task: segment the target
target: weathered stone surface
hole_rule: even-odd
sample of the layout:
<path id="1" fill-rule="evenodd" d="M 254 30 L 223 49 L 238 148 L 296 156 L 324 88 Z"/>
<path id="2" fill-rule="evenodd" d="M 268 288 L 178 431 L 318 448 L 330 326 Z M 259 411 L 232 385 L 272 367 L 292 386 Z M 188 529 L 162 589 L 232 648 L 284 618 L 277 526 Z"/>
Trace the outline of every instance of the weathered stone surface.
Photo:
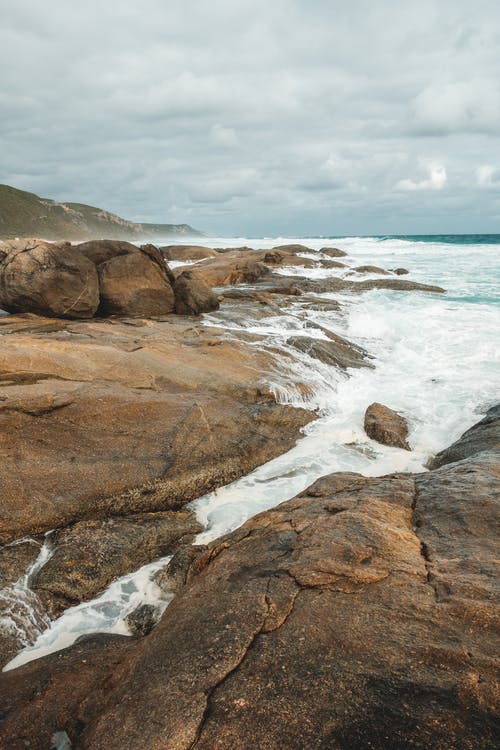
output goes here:
<path id="1" fill-rule="evenodd" d="M 217 250 L 201 246 L 177 245 L 173 245 L 171 246 L 164 246 L 160 248 L 161 251 L 167 260 L 176 261 L 198 260 L 213 257 L 217 257 L 219 254 Z"/>
<path id="2" fill-rule="evenodd" d="M 132 635 L 143 636 L 147 635 L 153 628 L 157 622 L 158 618 L 157 608 L 152 605 L 145 604 L 135 609 L 126 619 L 127 624 L 129 627 Z"/>
<path id="3" fill-rule="evenodd" d="M 476 454 L 482 451 L 491 449 L 500 450 L 500 404 L 488 410 L 484 418 L 464 433 L 457 441 L 447 448 L 436 455 L 429 463 L 429 468 L 434 469 Z"/>
<path id="4" fill-rule="evenodd" d="M 364 420 L 364 428 L 367 435 L 374 440 L 385 445 L 402 448 L 406 450 L 412 450 L 407 442 L 408 430 L 407 422 L 402 416 L 385 405 L 375 402 L 366 409 Z"/>
<path id="5" fill-rule="evenodd" d="M 288 338 L 287 343 L 300 351 L 329 365 L 340 367 L 344 369 L 351 367 L 358 367 L 371 366 L 366 359 L 366 352 L 357 346 L 337 335 L 329 332 L 329 340 L 318 339 L 300 335 Z"/>
<path id="6" fill-rule="evenodd" d="M 388 275 L 389 273 L 388 271 L 382 268 L 376 266 L 370 265 L 363 265 L 354 268 L 355 271 L 359 273 L 371 273 L 384 275 Z"/>
<path id="7" fill-rule="evenodd" d="M 146 253 L 141 250 L 123 255 L 118 255 L 100 264 L 97 269 L 99 279 L 100 299 L 100 315 L 127 315 L 143 317 L 160 316 L 172 312 L 174 308 L 174 294 L 164 268 Z"/>
<path id="8" fill-rule="evenodd" d="M 356 281 L 334 277 L 323 279 L 310 279 L 303 277 L 271 274 L 260 282 L 263 288 L 267 290 L 272 289 L 278 291 L 282 288 L 293 288 L 304 292 L 317 294 L 348 291 L 358 293 L 375 289 L 386 289 L 398 291 L 417 291 L 439 293 L 445 293 L 444 289 L 438 286 L 423 284 L 402 279 L 386 278 Z"/>
<path id="9" fill-rule="evenodd" d="M 55 732 L 65 730 L 71 739 L 75 738 L 88 718 L 94 714 L 113 684 L 114 672 L 136 644 L 136 640 L 125 636 L 107 635 L 99 635 L 86 638 L 67 649 L 3 674 L 0 681 L 0 712 L 2 719 L 0 726 L 0 745 L 11 750 L 48 750 L 51 746 L 51 738 Z"/>
<path id="10" fill-rule="evenodd" d="M 314 252 L 314 250 L 306 246 L 299 244 L 283 244 L 285 245 L 276 246 L 271 249 L 274 251 L 280 251 L 287 254 L 310 253 Z"/>
<path id="11" fill-rule="evenodd" d="M 462 476 L 428 477 L 423 485 L 409 476 L 366 479 L 352 475 L 334 475 L 319 482 L 301 497 L 255 519 L 212 549 L 194 565 L 190 586 L 172 606 L 131 665 L 125 679 L 97 721 L 84 734 L 84 748 L 140 747 L 142 741 L 152 748 L 264 748 L 425 748 L 492 748 L 495 738 L 495 685 L 494 630 L 487 603 L 495 580 L 482 565 L 492 554 L 491 504 L 471 526 L 453 522 L 448 508 L 451 501 L 458 515 L 466 509 L 471 521 L 491 489 L 492 475 L 479 464 L 475 470 L 483 476 L 477 505 L 470 509 L 469 488 Z M 460 580 L 444 600 L 438 592 L 444 584 L 441 567 L 450 557 L 453 562 L 447 578 Z M 139 717 L 148 705 L 150 722 L 138 733 Z M 200 640 L 187 644 L 179 634 L 196 630 Z M 473 590 L 466 581 L 472 572 L 476 582 Z M 208 601 L 201 614 L 195 602 Z M 154 670 L 159 658 L 165 668 Z M 141 694 L 139 706 L 131 697 Z M 487 609 L 475 608 L 482 601 Z M 452 480 L 453 492 L 446 490 Z"/>
<path id="12" fill-rule="evenodd" d="M 330 247 L 324 247 L 320 249 L 320 252 L 331 257 L 343 257 L 347 256 L 347 252 L 344 251 L 338 248 Z"/>
<path id="13" fill-rule="evenodd" d="M 399 267 L 401 268 L 390 269 L 391 271 L 397 275 L 405 275 L 409 273 L 408 269 Z"/>
<path id="14" fill-rule="evenodd" d="M 13 240 L 0 243 L 0 308 L 8 312 L 32 312 L 44 315 L 68 318 L 89 318 L 93 316 L 99 304 L 98 280 L 95 265 L 67 243 L 54 244 L 37 240 Z"/>
<path id="15" fill-rule="evenodd" d="M 225 256 L 221 258 L 215 258 L 201 261 L 194 266 L 190 267 L 191 277 L 192 278 L 201 280 L 211 288 L 216 287 L 229 286 L 244 283 L 253 283 L 269 273 L 267 266 L 260 262 L 254 260 L 237 257 Z M 176 276 L 187 269 L 181 267 L 173 272 Z"/>
<path id="16" fill-rule="evenodd" d="M 320 261 L 320 263 L 321 267 L 328 268 L 347 268 L 346 264 L 339 261 L 329 260 L 324 260 L 324 259 Z"/>
<path id="17" fill-rule="evenodd" d="M 179 314 L 188 315 L 197 315 L 219 309 L 219 301 L 218 297 L 204 281 L 193 276 L 192 271 L 186 270 L 176 277 L 173 287 L 175 298 L 175 312 Z"/>
<path id="18" fill-rule="evenodd" d="M 8 335 L 9 347 L 0 345 L 0 485 L 3 491 L 0 519 L 0 541 L 4 542 L 78 521 L 176 508 L 222 484 L 226 484 L 294 445 L 301 427 L 313 418 L 312 413 L 278 405 L 261 381 L 273 368 L 273 356 L 232 340 L 227 342 L 224 330 L 206 329 L 172 315 L 167 321 L 134 320 L 74 322 L 47 331 L 45 319 L 0 317 L 0 337 Z"/>
<path id="19" fill-rule="evenodd" d="M 37 540 L 28 538 L 17 543 L 0 547 L 0 590 L 7 585 L 14 583 L 23 576 L 28 568 L 36 559 L 40 551 L 41 542 Z"/>
<path id="20" fill-rule="evenodd" d="M 6 674 L 1 689 L 4 720 L 0 741 L 16 750 L 27 737 L 35 750 L 46 750 L 48 733 L 65 728 L 76 750 L 177 750 L 314 748 L 392 750 L 409 747 L 419 750 L 492 750 L 498 733 L 497 636 L 495 597 L 498 590 L 494 570 L 500 479 L 499 459 L 493 443 L 473 457 L 428 473 L 369 478 L 346 472 L 321 478 L 299 496 L 251 519 L 241 528 L 191 557 L 182 552 L 171 573 L 178 593 L 153 631 L 120 655 L 112 646 L 83 644 L 66 651 Z"/>
<path id="21" fill-rule="evenodd" d="M 52 617 L 59 616 L 64 609 L 79 602 L 93 598 L 116 578 L 133 571 L 153 560 L 173 553 L 182 545 L 190 543 L 201 528 L 193 513 L 189 511 L 137 514 L 123 518 L 83 521 L 54 533 L 50 540 L 55 549 L 53 555 L 31 580 L 31 587 L 40 597 L 47 607 Z"/>
<path id="22" fill-rule="evenodd" d="M 116 240 L 92 240 L 76 245 L 75 249 L 84 255 L 97 266 L 113 258 L 129 254 L 138 252 L 138 247 L 126 241 Z"/>

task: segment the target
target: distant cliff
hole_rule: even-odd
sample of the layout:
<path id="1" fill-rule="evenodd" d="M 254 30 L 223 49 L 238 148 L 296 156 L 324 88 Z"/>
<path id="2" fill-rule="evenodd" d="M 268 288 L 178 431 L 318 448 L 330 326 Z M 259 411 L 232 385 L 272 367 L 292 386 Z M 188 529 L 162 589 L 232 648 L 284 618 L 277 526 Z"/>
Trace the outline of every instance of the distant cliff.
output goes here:
<path id="1" fill-rule="evenodd" d="M 34 236 L 49 240 L 80 240 L 106 238 L 111 239 L 144 240 L 182 235 L 189 236 L 199 236 L 203 234 L 187 225 L 135 223 L 99 208 L 77 203 L 63 203 L 48 199 L 5 185 L 0 185 L 0 239 Z"/>

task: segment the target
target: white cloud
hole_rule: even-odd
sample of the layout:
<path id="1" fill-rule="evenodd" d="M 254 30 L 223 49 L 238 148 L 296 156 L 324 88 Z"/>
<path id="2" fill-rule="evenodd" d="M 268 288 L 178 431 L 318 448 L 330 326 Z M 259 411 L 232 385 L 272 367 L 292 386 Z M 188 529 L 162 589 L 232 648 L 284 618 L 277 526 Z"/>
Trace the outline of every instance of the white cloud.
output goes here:
<path id="1" fill-rule="evenodd" d="M 442 165 L 435 163 L 428 165 L 428 177 L 420 180 L 415 180 L 408 178 L 400 180 L 396 185 L 397 189 L 404 191 L 433 190 L 442 190 L 445 186 L 447 182 L 447 175 L 446 168 Z"/>
<path id="2" fill-rule="evenodd" d="M 481 187 L 496 187 L 500 186 L 500 170 L 491 165 L 482 165 L 476 169 L 476 178 L 477 184 Z"/>
<path id="3" fill-rule="evenodd" d="M 500 83 L 496 80 L 489 80 L 485 78 L 478 78 L 474 80 L 444 83 L 438 82 L 432 83 L 420 92 L 413 102 L 413 112 L 417 127 L 427 133 L 446 133 L 462 131 L 477 132 L 500 130 Z"/>

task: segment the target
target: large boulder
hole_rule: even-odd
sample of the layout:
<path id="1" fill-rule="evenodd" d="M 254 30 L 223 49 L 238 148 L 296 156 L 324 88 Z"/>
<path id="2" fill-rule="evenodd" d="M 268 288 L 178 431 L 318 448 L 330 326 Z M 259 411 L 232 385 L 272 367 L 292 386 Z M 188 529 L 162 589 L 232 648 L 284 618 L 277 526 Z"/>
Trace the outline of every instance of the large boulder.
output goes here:
<path id="1" fill-rule="evenodd" d="M 97 266 L 101 301 L 100 313 L 104 315 L 123 315 L 147 317 L 164 315 L 173 312 L 175 303 L 174 293 L 167 274 L 166 265 L 160 253 L 156 257 L 144 248 L 134 248 L 134 252 L 117 255 Z"/>
<path id="2" fill-rule="evenodd" d="M 343 257 L 348 256 L 346 252 L 338 248 L 332 247 L 324 247 L 320 249 L 320 252 L 331 257 Z"/>
<path id="3" fill-rule="evenodd" d="M 173 288 L 175 297 L 175 313 L 185 315 L 197 315 L 219 309 L 219 301 L 218 297 L 206 283 L 202 279 L 196 278 L 190 270 L 185 270 L 175 280 Z"/>
<path id="4" fill-rule="evenodd" d="M 137 247 L 131 243 L 119 240 L 91 240 L 77 245 L 76 249 L 95 264 L 97 266 L 115 257 L 137 252 Z"/>
<path id="5" fill-rule="evenodd" d="M 412 450 L 407 442 L 408 430 L 407 421 L 402 416 L 385 405 L 375 402 L 370 405 L 366 410 L 364 420 L 364 428 L 367 435 L 374 440 L 385 445 L 402 448 L 406 450 Z"/>
<path id="6" fill-rule="evenodd" d="M 17 240 L 0 243 L 0 307 L 8 312 L 32 312 L 53 317 L 76 318 L 89 318 L 93 316 L 99 304 L 99 292 L 97 272 L 94 263 L 72 247 L 69 243 L 50 243 L 37 240 Z"/>

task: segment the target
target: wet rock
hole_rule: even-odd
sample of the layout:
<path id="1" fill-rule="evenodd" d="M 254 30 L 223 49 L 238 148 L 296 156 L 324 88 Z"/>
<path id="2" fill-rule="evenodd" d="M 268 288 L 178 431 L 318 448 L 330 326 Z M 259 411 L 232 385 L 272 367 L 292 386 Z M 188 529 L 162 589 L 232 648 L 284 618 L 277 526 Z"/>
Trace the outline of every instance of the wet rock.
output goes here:
<path id="1" fill-rule="evenodd" d="M 138 514 L 123 518 L 83 521 L 56 532 L 51 537 L 51 543 L 55 548 L 53 555 L 32 579 L 31 587 L 42 599 L 53 617 L 59 616 L 68 606 L 93 598 L 115 579 L 135 570 L 154 559 L 174 553 L 180 546 L 191 543 L 195 534 L 202 529 L 191 511 Z"/>
<path id="2" fill-rule="evenodd" d="M 173 245 L 169 246 L 164 246 L 160 248 L 161 251 L 167 260 L 176 261 L 199 260 L 218 256 L 218 251 L 214 249 L 201 246 L 177 245 Z"/>
<path id="3" fill-rule="evenodd" d="M 367 435 L 374 440 L 385 445 L 402 448 L 406 450 L 411 450 L 406 438 L 408 435 L 408 428 L 406 420 L 399 414 L 386 406 L 375 402 L 366 409 L 364 420 L 364 428 Z"/>
<path id="4" fill-rule="evenodd" d="M 321 267 L 328 268 L 347 268 L 346 264 L 339 261 L 329 260 L 324 260 L 324 259 L 320 261 L 320 263 Z"/>
<path id="5" fill-rule="evenodd" d="M 320 249 L 320 252 L 331 257 L 343 257 L 347 256 L 347 252 L 344 251 L 338 248 L 332 247 L 324 247 Z"/>
<path id="6" fill-rule="evenodd" d="M 393 747 L 489 749 L 495 745 L 497 698 L 495 687 L 494 629 L 489 600 L 495 582 L 489 571 L 493 554 L 492 505 L 483 506 L 495 481 L 491 466 L 471 461 L 461 474 L 456 467 L 434 475 L 365 478 L 352 474 L 336 474 L 323 478 L 295 499 L 251 520 L 241 529 L 213 545 L 195 561 L 187 587 L 174 600 L 142 649 L 136 650 L 104 708 L 83 729 L 84 748 L 198 747 L 249 748 L 359 747 L 386 750 L 389 736 Z M 147 706 L 149 722 L 140 722 Z M 464 510 L 469 523 L 458 522 Z M 197 639 L 182 637 L 196 631 Z M 475 475 L 463 484 L 472 469 Z"/>
<path id="7" fill-rule="evenodd" d="M 487 411 L 486 415 L 483 419 L 468 430 L 453 444 L 436 455 L 428 464 L 430 469 L 435 469 L 450 463 L 469 457 L 486 450 L 500 450 L 500 405 L 496 405 Z"/>
<path id="8" fill-rule="evenodd" d="M 45 319 L 18 322 L 15 317 L 0 318 L 0 338 L 7 335 L 9 346 L 0 345 L 0 432 L 11 437 L 0 443 L 0 485 L 2 489 L 2 510 L 0 514 L 0 543 L 83 520 L 175 509 L 216 487 L 230 482 L 292 446 L 313 413 L 276 404 L 272 394 L 263 399 L 261 380 L 276 367 L 273 356 L 235 339 L 227 340 L 225 331 L 170 315 L 166 322 L 146 320 L 139 326 L 120 319 L 68 322 L 62 329 L 46 331 Z"/>
<path id="9" fill-rule="evenodd" d="M 409 271 L 405 268 L 396 268 L 394 269 L 390 269 L 393 273 L 399 276 L 400 275 L 404 275 L 409 274 Z"/>
<path id="10" fill-rule="evenodd" d="M 359 266 L 354 268 L 355 271 L 359 273 L 371 273 L 385 275 L 389 275 L 388 271 L 379 267 L 370 265 Z"/>
<path id="11" fill-rule="evenodd" d="M 287 339 L 287 343 L 297 349 L 326 364 L 344 369 L 352 367 L 366 367 L 372 365 L 366 360 L 367 354 L 364 350 L 339 336 L 329 332 L 329 340 L 318 339 L 305 336 L 293 336 Z"/>
<path id="12" fill-rule="evenodd" d="M 335 312 L 339 311 L 343 308 L 338 301 L 334 300 L 317 300 L 319 299 L 305 299 L 301 302 L 301 306 L 307 309 L 312 310 L 323 312 Z"/>
<path id="13" fill-rule="evenodd" d="M 271 274 L 261 282 L 263 288 L 268 290 L 272 288 L 276 290 L 289 287 L 301 290 L 302 292 L 319 294 L 326 293 L 333 293 L 347 291 L 355 293 L 360 293 L 374 289 L 386 289 L 398 291 L 417 291 L 439 293 L 445 293 L 444 288 L 401 279 L 374 279 L 356 282 L 346 279 L 334 277 L 323 279 L 309 279 L 305 277 L 286 276 L 275 274 Z"/>
<path id="14" fill-rule="evenodd" d="M 128 615 L 126 619 L 126 622 L 132 634 L 133 635 L 143 637 L 152 631 L 158 620 L 158 612 L 156 606 L 144 604 L 140 606 Z"/>
<path id="15" fill-rule="evenodd" d="M 41 540 L 30 539 L 26 539 L 13 544 L 7 545 L 0 547 L 0 590 L 5 586 L 12 584 L 24 576 L 30 565 L 37 559 L 41 546 Z"/>
<path id="16" fill-rule="evenodd" d="M 219 309 L 219 301 L 218 297 L 204 281 L 193 276 L 191 271 L 187 270 L 176 277 L 173 288 L 175 297 L 175 313 L 185 315 L 197 315 Z"/>
<path id="17" fill-rule="evenodd" d="M 293 499 L 248 521 L 245 525 L 178 566 L 178 593 L 151 634 L 127 648 L 118 643 L 81 644 L 7 674 L 0 689 L 4 719 L 0 740 L 8 748 L 27 737 L 35 750 L 46 750 L 48 733 L 64 727 L 71 741 L 86 750 L 141 750 L 147 748 L 291 748 L 369 748 L 379 750 L 390 748 L 489 750 L 496 745 L 498 709 L 494 564 L 500 480 L 498 455 L 493 442 L 482 453 L 432 472 L 369 478 L 351 473 L 332 474 L 321 479 Z"/>
<path id="18" fill-rule="evenodd" d="M 95 265 L 68 243 L 49 243 L 38 240 L 14 240 L 0 243 L 0 308 L 8 312 L 33 312 L 52 317 L 75 318 L 91 318 L 96 311 L 99 303 L 98 279 Z"/>
<path id="19" fill-rule="evenodd" d="M 287 254 L 308 253 L 314 253 L 314 250 L 306 246 L 299 244 L 283 244 L 285 245 L 276 246 L 272 248 L 273 251 L 277 251 L 282 252 Z"/>
<path id="20" fill-rule="evenodd" d="M 136 640 L 125 636 L 109 635 L 97 635 L 86 639 L 64 650 L 29 663 L 14 670 L 3 674 L 0 683 L 0 713 L 2 720 L 0 727 L 0 746 L 14 750 L 49 750 L 54 732 L 66 731 L 75 748 L 81 728 L 87 717 L 94 714 L 110 689 L 117 669 L 121 663 L 137 644 Z"/>

